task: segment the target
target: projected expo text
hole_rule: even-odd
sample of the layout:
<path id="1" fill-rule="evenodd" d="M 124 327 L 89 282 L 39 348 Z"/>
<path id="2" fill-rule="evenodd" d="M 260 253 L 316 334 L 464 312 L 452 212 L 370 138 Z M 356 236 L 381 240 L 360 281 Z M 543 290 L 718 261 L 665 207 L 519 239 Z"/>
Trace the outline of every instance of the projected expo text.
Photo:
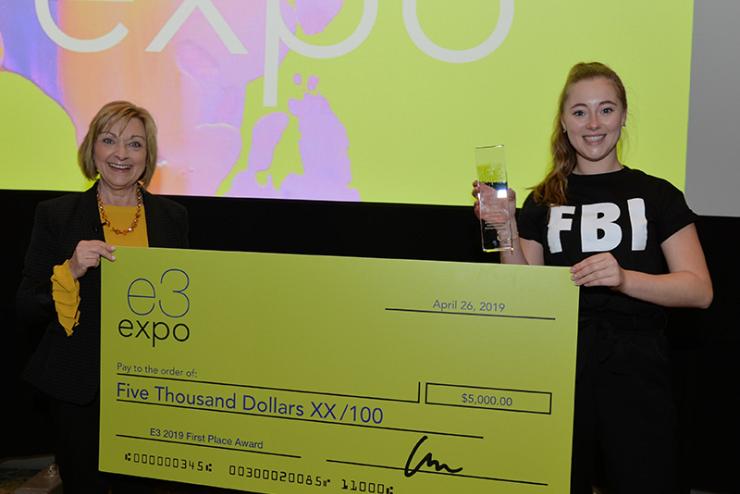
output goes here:
<path id="1" fill-rule="evenodd" d="M 333 45 L 325 46 L 312 45 L 297 38 L 287 26 L 280 12 L 280 0 L 267 0 L 265 41 L 263 105 L 267 107 L 277 106 L 277 87 L 279 64 L 279 46 L 281 41 L 295 52 L 307 57 L 320 59 L 337 58 L 352 52 L 368 38 L 377 18 L 379 0 L 364 0 L 362 17 L 355 31 L 344 40 Z M 467 63 L 482 59 L 494 52 L 506 38 L 512 25 L 514 13 L 514 0 L 500 0 L 500 12 L 495 28 L 488 38 L 475 47 L 462 50 L 453 50 L 440 47 L 425 34 L 417 15 L 416 0 L 402 0 L 403 21 L 410 39 L 423 53 L 435 59 L 448 63 Z M 161 52 L 195 11 L 200 12 L 231 54 L 244 55 L 250 52 L 239 39 L 211 0 L 184 0 L 145 49 L 146 52 Z M 49 5 L 49 0 L 35 0 L 36 14 L 42 28 L 49 38 L 62 48 L 73 52 L 90 53 L 105 51 L 119 44 L 128 35 L 128 28 L 120 23 L 107 33 L 99 37 L 91 39 L 79 39 L 65 32 L 54 21 Z"/>

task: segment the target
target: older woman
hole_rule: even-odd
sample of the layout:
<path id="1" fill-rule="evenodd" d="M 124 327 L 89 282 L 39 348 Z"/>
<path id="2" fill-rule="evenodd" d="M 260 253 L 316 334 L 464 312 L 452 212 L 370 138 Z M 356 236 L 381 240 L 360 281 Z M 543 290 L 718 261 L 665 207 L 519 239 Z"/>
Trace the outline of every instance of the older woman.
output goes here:
<path id="1" fill-rule="evenodd" d="M 50 398 L 56 434 L 56 457 L 66 492 L 107 492 L 108 486 L 105 477 L 98 472 L 99 379 L 100 361 L 100 258 L 115 261 L 115 245 L 182 248 L 188 246 L 188 222 L 186 208 L 170 200 L 147 193 L 145 188 L 154 174 L 157 158 L 156 126 L 149 112 L 128 102 L 116 101 L 102 107 L 92 121 L 78 152 L 78 161 L 84 176 L 97 182 L 86 192 L 69 194 L 39 203 L 17 299 L 18 317 L 28 324 L 45 325 L 45 332 L 25 371 L 25 377 Z"/>

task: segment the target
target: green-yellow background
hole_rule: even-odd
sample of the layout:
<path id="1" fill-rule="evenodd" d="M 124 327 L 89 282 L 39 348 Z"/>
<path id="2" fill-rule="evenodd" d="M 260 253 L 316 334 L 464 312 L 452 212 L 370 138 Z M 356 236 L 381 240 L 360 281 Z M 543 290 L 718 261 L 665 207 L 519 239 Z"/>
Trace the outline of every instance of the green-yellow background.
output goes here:
<path id="1" fill-rule="evenodd" d="M 600 60 L 612 66 L 625 80 L 630 106 L 622 159 L 627 165 L 667 179 L 679 187 L 684 188 L 693 5 L 691 0 L 622 1 L 566 0 L 517 0 L 511 31 L 501 46 L 484 60 L 465 64 L 447 64 L 423 54 L 412 42 L 403 25 L 400 1 L 381 0 L 377 20 L 368 38 L 357 50 L 337 59 L 315 60 L 291 52 L 280 66 L 279 107 L 262 108 L 262 79 L 247 85 L 243 126 L 244 148 L 231 173 L 220 186 L 218 194 L 228 194 L 231 177 L 246 166 L 252 128 L 258 118 L 274 111 L 287 111 L 287 99 L 301 97 L 305 89 L 292 84 L 293 74 L 314 75 L 319 79 L 318 91 L 325 96 L 349 133 L 352 186 L 359 190 L 361 201 L 445 204 L 470 204 L 469 185 L 474 175 L 473 146 L 500 143 L 507 146 L 509 181 L 523 201 L 526 189 L 541 180 L 548 163 L 548 143 L 558 94 L 570 65 L 579 61 Z M 76 190 L 85 186 L 74 166 L 74 134 L 61 109 L 37 94 L 13 74 L 0 71 L 0 134 L 8 145 L 0 148 L 0 187 Z M 426 34 L 441 47 L 464 50 L 478 44 L 492 32 L 498 15 L 498 3 L 487 0 L 419 0 L 418 15 Z M 297 122 L 292 122 L 276 152 L 270 174 L 277 185 L 290 173 L 300 173 Z M 349 1 L 323 34 L 299 37 L 314 44 L 332 44 L 347 38 L 359 21 L 363 2 Z M 61 171 L 59 156 L 70 156 L 69 165 Z M 42 143 L 34 129 L 42 130 Z"/>

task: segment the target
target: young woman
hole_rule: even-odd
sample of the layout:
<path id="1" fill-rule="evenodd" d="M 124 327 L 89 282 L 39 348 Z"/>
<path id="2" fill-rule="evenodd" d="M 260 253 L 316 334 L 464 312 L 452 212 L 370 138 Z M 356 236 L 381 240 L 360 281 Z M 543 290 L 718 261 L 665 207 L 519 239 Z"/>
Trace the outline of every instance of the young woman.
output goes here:
<path id="1" fill-rule="evenodd" d="M 713 298 L 712 285 L 694 223 L 696 219 L 680 191 L 666 181 L 625 166 L 618 158 L 617 145 L 627 118 L 627 96 L 621 80 L 613 70 L 601 63 L 580 63 L 571 68 L 559 99 L 551 142 L 552 167 L 545 179 L 530 192 L 515 222 L 516 204 L 513 190 L 505 213 L 474 210 L 491 222 L 510 221 L 514 238 L 514 251 L 501 254 L 502 263 L 569 266 L 574 284 L 581 286 L 572 470 L 572 493 L 591 493 L 596 458 L 602 457 L 607 493 L 676 493 L 675 413 L 667 357 L 664 307 L 708 307 Z M 485 186 L 474 183 L 474 196 Z"/>

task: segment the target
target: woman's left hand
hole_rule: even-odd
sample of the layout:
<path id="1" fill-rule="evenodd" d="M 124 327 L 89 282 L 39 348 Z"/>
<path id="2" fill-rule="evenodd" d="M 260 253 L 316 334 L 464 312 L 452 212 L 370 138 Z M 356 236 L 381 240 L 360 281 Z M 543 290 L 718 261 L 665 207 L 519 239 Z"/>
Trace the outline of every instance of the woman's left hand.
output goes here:
<path id="1" fill-rule="evenodd" d="M 624 271 L 611 253 L 606 252 L 593 255 L 585 259 L 571 267 L 571 278 L 577 286 L 605 286 L 615 288 L 621 286 L 624 281 Z"/>

